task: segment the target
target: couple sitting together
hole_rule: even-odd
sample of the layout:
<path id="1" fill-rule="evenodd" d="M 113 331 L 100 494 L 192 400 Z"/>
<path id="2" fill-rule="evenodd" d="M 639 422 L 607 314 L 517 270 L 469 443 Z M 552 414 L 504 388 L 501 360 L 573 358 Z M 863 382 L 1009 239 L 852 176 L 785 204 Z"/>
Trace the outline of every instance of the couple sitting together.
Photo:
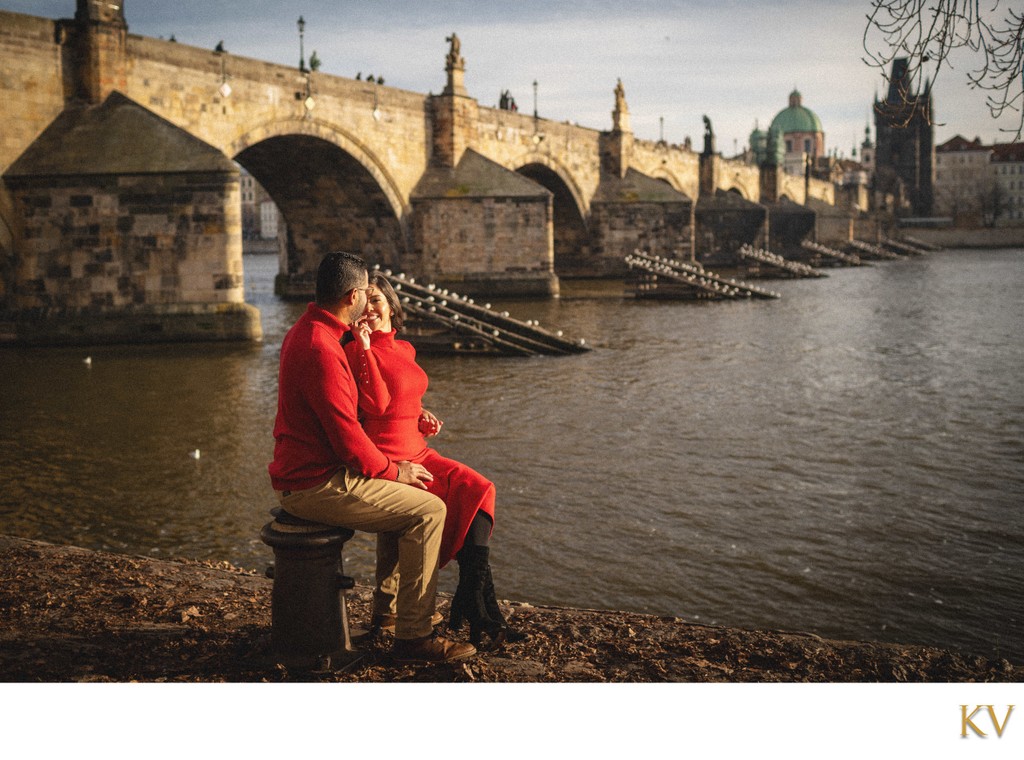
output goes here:
<path id="1" fill-rule="evenodd" d="M 403 309 L 390 283 L 379 272 L 370 277 L 364 261 L 351 253 L 335 252 L 324 257 L 317 271 L 316 299 L 288 332 L 281 347 L 274 458 L 268 469 L 282 508 L 295 517 L 377 534 L 377 565 L 371 629 L 394 630 L 393 656 L 401 662 L 444 662 L 469 658 L 480 648 L 491 648 L 526 637 L 510 628 L 497 603 L 489 562 L 489 542 L 494 520 L 495 489 L 492 483 L 469 467 L 442 456 L 427 446 L 425 439 L 438 433 L 443 423 L 420 405 L 429 382 L 410 343 L 395 338 L 404 321 Z M 471 643 L 457 642 L 438 635 L 434 628 L 442 619 L 434 612 L 438 570 L 455 557 L 459 568 L 459 582 L 451 604 L 449 630 L 456 631 L 468 620 Z"/>

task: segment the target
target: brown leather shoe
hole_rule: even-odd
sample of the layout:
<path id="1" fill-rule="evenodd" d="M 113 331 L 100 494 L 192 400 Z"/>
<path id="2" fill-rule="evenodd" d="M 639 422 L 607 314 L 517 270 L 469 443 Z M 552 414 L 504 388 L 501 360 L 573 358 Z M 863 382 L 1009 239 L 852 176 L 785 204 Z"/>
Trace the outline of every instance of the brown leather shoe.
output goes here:
<path id="1" fill-rule="evenodd" d="M 426 636 L 414 639 L 396 639 L 392 648 L 392 656 L 397 662 L 410 663 L 438 663 L 453 662 L 467 659 L 476 655 L 477 651 L 473 644 L 457 642 L 443 637 L 435 632 Z"/>
<path id="2" fill-rule="evenodd" d="M 394 633 L 396 625 L 396 615 L 392 614 L 380 614 L 374 613 L 371 619 L 370 629 L 392 633 Z M 435 627 L 443 622 L 444 618 L 439 612 L 435 612 L 431 618 L 431 625 Z"/>

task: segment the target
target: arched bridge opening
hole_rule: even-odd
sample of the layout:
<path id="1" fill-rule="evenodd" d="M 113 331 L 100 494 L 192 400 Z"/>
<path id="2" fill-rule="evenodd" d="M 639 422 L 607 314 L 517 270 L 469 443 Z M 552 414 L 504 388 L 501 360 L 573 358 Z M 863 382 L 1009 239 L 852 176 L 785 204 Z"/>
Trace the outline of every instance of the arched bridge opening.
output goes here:
<path id="1" fill-rule="evenodd" d="M 269 137 L 245 148 L 234 157 L 270 195 L 279 210 L 286 228 L 286 248 L 276 289 L 280 295 L 304 298 L 311 296 L 317 266 L 324 253 L 334 250 L 346 250 L 362 256 L 369 264 L 400 267 L 407 248 L 402 225 L 389 199 L 374 176 L 355 158 L 339 146 L 315 136 L 296 134 Z"/>
<path id="2" fill-rule="evenodd" d="M 572 191 L 563 179 L 548 166 L 537 163 L 529 163 L 517 169 L 518 173 L 543 186 L 553 194 L 553 248 L 555 272 L 560 276 L 573 274 L 579 267 L 580 262 L 585 261 L 589 251 L 589 234 L 582 212 Z"/>

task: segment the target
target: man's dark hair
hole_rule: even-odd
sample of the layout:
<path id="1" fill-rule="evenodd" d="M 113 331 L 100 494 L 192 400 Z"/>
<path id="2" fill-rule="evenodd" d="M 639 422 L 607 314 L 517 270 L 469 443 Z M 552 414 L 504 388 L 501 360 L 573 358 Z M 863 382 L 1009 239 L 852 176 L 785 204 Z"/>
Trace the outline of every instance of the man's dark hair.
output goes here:
<path id="1" fill-rule="evenodd" d="M 331 306 L 340 302 L 349 291 L 362 286 L 363 280 L 367 275 L 366 263 L 357 255 L 345 252 L 331 252 L 324 256 L 319 265 L 317 273 L 315 302 L 320 306 Z"/>

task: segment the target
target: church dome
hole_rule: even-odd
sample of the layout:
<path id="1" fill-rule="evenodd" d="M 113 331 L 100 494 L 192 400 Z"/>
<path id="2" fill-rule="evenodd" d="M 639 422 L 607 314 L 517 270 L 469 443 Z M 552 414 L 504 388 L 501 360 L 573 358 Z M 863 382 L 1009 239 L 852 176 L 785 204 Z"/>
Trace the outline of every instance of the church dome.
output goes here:
<path id="1" fill-rule="evenodd" d="M 789 96 L 789 107 L 779 112 L 772 121 L 770 129 L 780 131 L 783 135 L 793 133 L 824 133 L 819 117 L 813 111 L 802 106 L 800 93 L 795 89 Z"/>

